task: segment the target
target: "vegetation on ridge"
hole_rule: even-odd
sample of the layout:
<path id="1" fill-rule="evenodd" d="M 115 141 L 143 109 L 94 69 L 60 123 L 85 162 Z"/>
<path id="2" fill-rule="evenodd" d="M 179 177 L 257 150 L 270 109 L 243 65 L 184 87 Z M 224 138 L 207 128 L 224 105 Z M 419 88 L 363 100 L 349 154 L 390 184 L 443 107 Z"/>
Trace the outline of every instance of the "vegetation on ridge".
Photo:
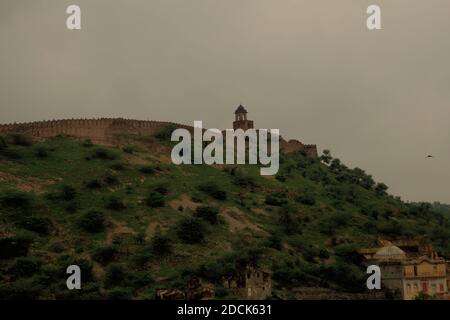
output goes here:
<path id="1" fill-rule="evenodd" d="M 165 154 L 133 145 L 132 136 L 127 145 L 115 148 L 95 145 L 90 142 L 58 137 L 34 143 L 27 136 L 16 134 L 0 138 L 0 299 L 22 298 L 61 299 L 122 299 L 127 298 L 154 299 L 156 288 L 184 288 L 190 276 L 197 275 L 217 285 L 223 298 L 232 298 L 231 293 L 220 287 L 220 278 L 233 272 L 237 263 L 253 262 L 271 270 L 274 283 L 273 298 L 290 298 L 289 288 L 301 286 L 318 286 L 356 292 L 363 290 L 366 275 L 355 252 L 359 248 L 374 245 L 378 237 L 405 236 L 428 236 L 441 254 L 450 257 L 450 224 L 448 210 L 425 203 L 408 204 L 388 194 L 386 185 L 378 182 L 359 168 L 349 169 L 327 151 L 318 159 L 308 158 L 300 153 L 281 155 L 279 172 L 276 177 L 261 177 L 257 166 L 172 165 Z M 83 283 L 81 291 L 67 291 L 65 270 L 71 263 L 82 267 Z M 153 142 L 165 147 L 165 134 L 161 133 Z"/>

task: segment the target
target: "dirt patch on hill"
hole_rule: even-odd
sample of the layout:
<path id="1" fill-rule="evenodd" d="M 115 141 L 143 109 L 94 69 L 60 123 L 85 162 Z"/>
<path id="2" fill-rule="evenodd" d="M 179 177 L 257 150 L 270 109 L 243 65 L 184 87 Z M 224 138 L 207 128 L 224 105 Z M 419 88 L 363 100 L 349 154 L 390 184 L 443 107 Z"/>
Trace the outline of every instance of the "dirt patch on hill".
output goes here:
<path id="1" fill-rule="evenodd" d="M 95 279 L 100 280 L 104 278 L 105 272 L 104 268 L 97 262 L 94 261 L 92 264 L 92 269 Z"/>
<path id="2" fill-rule="evenodd" d="M 160 225 L 156 222 L 151 222 L 147 227 L 145 233 L 145 238 L 147 241 L 151 239 L 155 234 L 157 229 L 159 226 Z"/>
<path id="3" fill-rule="evenodd" d="M 135 235 L 136 233 L 134 230 L 126 226 L 126 222 L 122 221 L 112 221 L 111 226 L 108 228 L 106 238 L 106 243 L 108 244 L 112 244 L 114 238 L 117 236 Z"/>
<path id="4" fill-rule="evenodd" d="M 261 208 L 252 208 L 251 210 L 255 213 L 259 215 L 265 216 L 269 216 L 268 212 L 265 210 Z"/>
<path id="5" fill-rule="evenodd" d="M 244 212 L 243 212 L 238 208 L 232 207 L 230 208 L 226 208 L 221 210 L 220 215 L 227 223 L 231 232 L 235 232 L 246 229 L 262 234 L 268 234 L 261 227 L 256 224 L 252 222 L 246 217 Z"/>
<path id="6" fill-rule="evenodd" d="M 198 203 L 193 202 L 189 195 L 185 193 L 179 197 L 169 202 L 170 207 L 171 207 L 177 211 L 180 206 L 183 207 L 185 209 L 187 208 L 193 210 L 194 210 L 201 205 Z"/>
<path id="7" fill-rule="evenodd" d="M 47 180 L 30 177 L 25 178 L 21 177 L 8 173 L 4 172 L 0 172 L 0 182 L 10 182 L 16 185 L 17 188 L 23 191 L 27 192 L 31 192 L 42 193 L 46 191 L 49 185 L 51 185 L 56 182 L 52 180 Z"/>
<path id="8" fill-rule="evenodd" d="M 124 157 L 127 162 L 132 165 L 146 165 L 150 163 L 150 161 L 138 155 L 130 154 L 131 155 L 127 155 Z"/>

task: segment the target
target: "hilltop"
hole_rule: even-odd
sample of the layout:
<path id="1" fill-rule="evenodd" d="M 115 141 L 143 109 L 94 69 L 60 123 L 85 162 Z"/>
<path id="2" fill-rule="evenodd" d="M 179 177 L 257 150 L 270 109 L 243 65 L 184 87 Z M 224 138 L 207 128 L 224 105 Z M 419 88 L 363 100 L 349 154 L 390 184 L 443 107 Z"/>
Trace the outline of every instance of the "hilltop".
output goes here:
<path id="1" fill-rule="evenodd" d="M 23 134 L 6 133 L 0 139 L 0 298 L 91 299 L 153 299 L 160 288 L 186 290 L 190 279 L 199 278 L 214 290 L 216 298 L 238 298 L 235 293 L 223 286 L 223 279 L 232 276 L 240 266 L 253 266 L 270 274 L 272 281 L 271 298 L 296 298 L 295 288 L 306 287 L 339 293 L 363 293 L 366 275 L 356 250 L 374 245 L 379 238 L 428 237 L 441 255 L 450 257 L 450 224 L 448 216 L 436 211 L 429 204 L 408 204 L 388 194 L 386 184 L 375 182 L 372 177 L 359 168 L 348 168 L 326 150 L 321 157 L 311 157 L 300 150 L 281 154 L 279 173 L 274 177 L 261 177 L 257 165 L 223 166 L 193 165 L 174 166 L 170 161 L 170 127 L 165 127 L 149 135 L 128 133 L 116 136 L 115 145 L 99 145 L 87 140 L 60 135 L 36 141 Z M 65 270 L 69 264 L 78 264 L 83 270 L 82 291 L 67 291 Z"/>

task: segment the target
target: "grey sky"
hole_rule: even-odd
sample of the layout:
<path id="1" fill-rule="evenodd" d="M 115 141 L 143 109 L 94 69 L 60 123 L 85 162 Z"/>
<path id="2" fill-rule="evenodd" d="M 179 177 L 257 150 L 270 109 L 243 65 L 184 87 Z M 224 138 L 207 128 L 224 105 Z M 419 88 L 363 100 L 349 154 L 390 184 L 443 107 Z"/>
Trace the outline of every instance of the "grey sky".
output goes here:
<path id="1" fill-rule="evenodd" d="M 87 117 L 122 117 L 142 119 L 167 120 L 190 124 L 202 119 L 207 127 L 229 128 L 235 107 L 240 103 L 246 106 L 258 128 L 280 128 L 283 136 L 317 144 L 320 149 L 328 148 L 349 166 L 359 166 L 390 186 L 391 192 L 405 199 L 450 202 L 450 36 L 450 0 L 338 0 L 38 0 L 1 0 L 0 8 L 0 123 L 6 123 L 58 118 Z M 374 2 L 382 7 L 383 31 L 370 32 L 365 28 L 366 7 Z M 82 31 L 69 31 L 65 28 L 66 6 L 77 3 L 82 9 Z M 436 158 L 426 159 L 426 154 L 433 154 Z"/>

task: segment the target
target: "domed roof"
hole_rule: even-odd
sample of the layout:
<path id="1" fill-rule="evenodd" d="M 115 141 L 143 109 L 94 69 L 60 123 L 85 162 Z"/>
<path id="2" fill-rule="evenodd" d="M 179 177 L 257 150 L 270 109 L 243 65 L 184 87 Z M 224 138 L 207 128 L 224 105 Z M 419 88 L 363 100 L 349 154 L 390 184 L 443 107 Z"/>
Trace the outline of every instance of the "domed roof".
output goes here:
<path id="1" fill-rule="evenodd" d="M 406 253 L 398 247 L 393 245 L 388 245 L 384 247 L 383 247 L 376 252 L 374 256 L 375 259 L 380 260 L 402 260 L 406 259 Z"/>
<path id="2" fill-rule="evenodd" d="M 240 106 L 236 109 L 235 114 L 240 113 L 248 113 L 246 109 L 241 105 L 238 105 Z"/>

